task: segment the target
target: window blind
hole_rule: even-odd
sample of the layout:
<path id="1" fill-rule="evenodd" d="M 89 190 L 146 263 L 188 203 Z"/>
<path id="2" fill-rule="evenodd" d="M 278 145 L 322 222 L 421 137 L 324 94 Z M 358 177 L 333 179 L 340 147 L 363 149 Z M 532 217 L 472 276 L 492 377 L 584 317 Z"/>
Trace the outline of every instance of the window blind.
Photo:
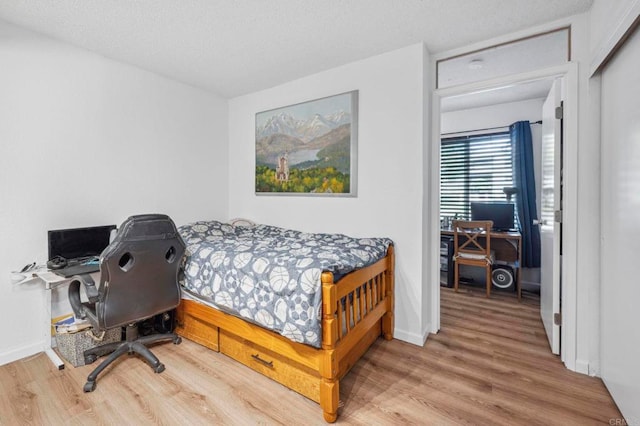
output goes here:
<path id="1" fill-rule="evenodd" d="M 441 219 L 447 216 L 470 220 L 470 202 L 506 201 L 506 197 L 503 188 L 513 186 L 513 156 L 511 140 L 508 132 L 445 138 L 441 139 L 441 166 L 440 211 Z"/>
<path id="2" fill-rule="evenodd" d="M 554 212 L 555 208 L 554 201 L 554 191 L 555 187 L 554 183 L 555 177 L 555 170 L 554 166 L 555 158 L 555 148 L 554 143 L 546 143 L 545 139 L 542 146 L 542 180 L 541 184 L 542 188 L 541 199 L 541 210 L 540 214 L 541 224 L 541 231 L 552 231 L 554 224 Z"/>

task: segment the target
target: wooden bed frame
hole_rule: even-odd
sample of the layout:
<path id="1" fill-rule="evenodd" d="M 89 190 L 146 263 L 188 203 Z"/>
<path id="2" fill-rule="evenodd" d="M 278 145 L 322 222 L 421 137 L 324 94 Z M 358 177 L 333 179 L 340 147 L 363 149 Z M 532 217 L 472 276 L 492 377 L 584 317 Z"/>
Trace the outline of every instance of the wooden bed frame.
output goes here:
<path id="1" fill-rule="evenodd" d="M 255 370 L 320 404 L 326 421 L 332 423 L 336 421 L 339 404 L 339 381 L 381 334 L 387 340 L 393 339 L 394 321 L 394 248 L 390 245 L 386 257 L 374 264 L 346 275 L 336 283 L 333 282 L 333 274 L 329 272 L 322 273 L 322 345 L 320 349 L 294 342 L 276 333 L 193 300 L 185 299 L 177 309 L 177 319 L 176 332 L 186 338 L 229 356 Z"/>

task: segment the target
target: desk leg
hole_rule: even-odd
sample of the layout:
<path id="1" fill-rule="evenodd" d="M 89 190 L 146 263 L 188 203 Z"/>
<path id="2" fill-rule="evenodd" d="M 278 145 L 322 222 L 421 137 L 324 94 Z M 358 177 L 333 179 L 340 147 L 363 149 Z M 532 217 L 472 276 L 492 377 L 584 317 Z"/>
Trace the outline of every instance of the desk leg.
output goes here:
<path id="1" fill-rule="evenodd" d="M 522 237 L 521 237 L 519 238 L 518 239 L 518 262 L 517 285 L 518 299 L 519 303 L 521 301 L 522 285 Z"/>
<path id="2" fill-rule="evenodd" d="M 51 331 L 51 304 L 52 296 L 51 298 L 52 290 L 48 285 L 45 287 L 43 299 L 43 319 L 42 330 L 44 342 L 43 350 L 57 368 L 59 370 L 64 369 L 64 363 L 52 348 L 51 343 L 52 338 Z"/>
<path id="3" fill-rule="evenodd" d="M 46 354 L 50 359 L 52 363 L 56 366 L 58 370 L 60 370 L 64 369 L 64 363 L 61 359 L 51 347 L 47 348 L 45 348 L 45 352 Z"/>

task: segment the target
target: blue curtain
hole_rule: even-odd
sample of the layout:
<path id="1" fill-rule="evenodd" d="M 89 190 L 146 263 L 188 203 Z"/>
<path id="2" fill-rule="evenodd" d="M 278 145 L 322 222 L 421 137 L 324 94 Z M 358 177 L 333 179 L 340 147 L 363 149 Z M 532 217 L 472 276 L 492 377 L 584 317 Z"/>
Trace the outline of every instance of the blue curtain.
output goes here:
<path id="1" fill-rule="evenodd" d="M 529 121 L 520 121 L 510 125 L 510 134 L 514 149 L 514 170 L 515 186 L 518 191 L 516 195 L 516 203 L 522 239 L 522 262 L 524 267 L 540 267 L 540 258 L 541 252 L 539 226 L 533 224 L 533 220 L 537 220 L 535 176 L 534 172 L 532 138 Z"/>

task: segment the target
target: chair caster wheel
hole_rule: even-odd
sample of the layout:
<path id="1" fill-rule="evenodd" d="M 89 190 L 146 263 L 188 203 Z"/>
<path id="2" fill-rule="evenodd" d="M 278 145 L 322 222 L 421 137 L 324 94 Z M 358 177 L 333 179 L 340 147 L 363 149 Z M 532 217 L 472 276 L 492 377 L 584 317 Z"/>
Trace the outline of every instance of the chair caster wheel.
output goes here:
<path id="1" fill-rule="evenodd" d="M 90 355 L 85 355 L 84 359 L 85 365 L 90 364 L 96 361 L 98 357 L 94 354 L 88 354 Z"/>
<path id="2" fill-rule="evenodd" d="M 161 363 L 154 367 L 154 372 L 156 373 L 160 373 L 164 371 L 165 369 L 165 368 L 164 364 Z"/>
<path id="3" fill-rule="evenodd" d="M 89 381 L 84 385 L 83 390 L 86 394 L 87 393 L 94 391 L 96 387 L 96 383 L 94 380 L 93 382 Z"/>
<path id="4" fill-rule="evenodd" d="M 180 344 L 182 342 L 182 338 L 179 336 L 178 336 L 173 339 L 173 343 L 176 345 Z"/>

